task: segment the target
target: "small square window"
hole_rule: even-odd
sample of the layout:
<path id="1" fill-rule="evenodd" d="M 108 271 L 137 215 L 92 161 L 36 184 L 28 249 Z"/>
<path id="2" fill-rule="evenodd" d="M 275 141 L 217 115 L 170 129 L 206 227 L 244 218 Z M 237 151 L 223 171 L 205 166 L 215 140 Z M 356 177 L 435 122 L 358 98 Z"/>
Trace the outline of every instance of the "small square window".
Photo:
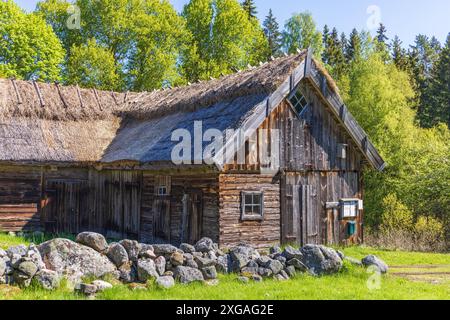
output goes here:
<path id="1" fill-rule="evenodd" d="M 166 196 L 167 194 L 167 187 L 165 186 L 160 186 L 159 185 L 157 194 L 160 196 Z"/>
<path id="2" fill-rule="evenodd" d="M 241 221 L 263 221 L 263 192 L 242 192 L 241 197 L 242 204 L 241 213 Z"/>
<path id="3" fill-rule="evenodd" d="M 296 112 L 300 115 L 308 105 L 308 102 L 304 96 L 300 91 L 301 90 L 297 90 L 289 99 L 290 102 L 294 108 Z"/>

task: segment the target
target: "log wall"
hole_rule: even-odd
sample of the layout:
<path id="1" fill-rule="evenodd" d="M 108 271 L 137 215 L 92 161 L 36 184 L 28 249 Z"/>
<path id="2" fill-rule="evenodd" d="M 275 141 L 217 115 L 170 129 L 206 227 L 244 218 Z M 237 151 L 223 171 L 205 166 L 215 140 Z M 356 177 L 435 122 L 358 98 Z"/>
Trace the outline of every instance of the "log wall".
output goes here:
<path id="1" fill-rule="evenodd" d="M 280 193 L 279 182 L 274 177 L 269 175 L 249 174 L 221 174 L 219 178 L 219 208 L 220 244 L 223 246 L 232 246 L 244 241 L 256 247 L 267 247 L 273 244 L 280 242 Z M 241 191 L 247 191 L 264 192 L 264 221 L 241 221 Z"/>

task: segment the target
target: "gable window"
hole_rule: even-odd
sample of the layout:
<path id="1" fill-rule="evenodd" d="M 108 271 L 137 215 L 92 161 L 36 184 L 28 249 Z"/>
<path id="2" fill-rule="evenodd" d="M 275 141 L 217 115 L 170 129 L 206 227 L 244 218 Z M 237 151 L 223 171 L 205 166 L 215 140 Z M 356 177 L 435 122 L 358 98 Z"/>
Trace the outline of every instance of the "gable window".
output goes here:
<path id="1" fill-rule="evenodd" d="M 263 210 L 264 212 L 263 204 L 264 196 L 263 192 L 241 192 L 241 203 L 242 201 L 241 210 L 241 221 L 263 221 Z"/>
<path id="2" fill-rule="evenodd" d="M 162 185 L 158 187 L 157 194 L 159 196 L 166 196 L 167 194 L 167 187 L 163 185 Z"/>
<path id="3" fill-rule="evenodd" d="M 301 114 L 304 110 L 308 104 L 308 102 L 304 96 L 300 91 L 301 90 L 297 90 L 289 99 L 290 102 L 294 108 L 298 115 L 302 115 Z"/>

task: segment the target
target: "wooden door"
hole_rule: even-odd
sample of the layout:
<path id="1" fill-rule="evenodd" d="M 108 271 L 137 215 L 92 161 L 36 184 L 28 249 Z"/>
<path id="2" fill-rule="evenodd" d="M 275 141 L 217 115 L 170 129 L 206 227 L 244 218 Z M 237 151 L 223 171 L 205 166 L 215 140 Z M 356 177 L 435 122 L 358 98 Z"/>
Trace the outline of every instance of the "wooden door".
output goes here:
<path id="1" fill-rule="evenodd" d="M 299 193 L 300 213 L 301 219 L 300 223 L 301 225 L 302 241 L 301 245 L 312 244 L 320 244 L 320 236 L 319 232 L 320 220 L 320 205 L 315 187 L 311 185 L 302 185 L 299 189 Z"/>
<path id="2" fill-rule="evenodd" d="M 282 226 L 282 242 L 287 244 L 290 243 L 302 245 L 309 244 L 317 244 L 320 242 L 319 231 L 320 204 L 318 202 L 316 190 L 314 186 L 310 185 L 292 185 L 286 184 L 282 193 L 282 203 L 283 201 L 281 222 Z"/>
<path id="3" fill-rule="evenodd" d="M 201 190 L 191 190 L 183 195 L 183 210 L 181 228 L 181 241 L 193 244 L 197 242 L 201 238 L 202 234 L 203 214 L 203 198 Z"/>
<path id="4" fill-rule="evenodd" d="M 153 238 L 158 242 L 170 242 L 170 209 L 170 195 L 156 195 L 153 202 L 153 214 L 154 212 L 153 219 Z"/>
<path id="5" fill-rule="evenodd" d="M 87 198 L 89 190 L 87 181 L 79 180 L 48 180 L 46 183 L 42 208 L 45 231 L 53 233 L 77 233 L 86 227 L 82 225 L 84 220 L 83 218 L 87 213 Z"/>

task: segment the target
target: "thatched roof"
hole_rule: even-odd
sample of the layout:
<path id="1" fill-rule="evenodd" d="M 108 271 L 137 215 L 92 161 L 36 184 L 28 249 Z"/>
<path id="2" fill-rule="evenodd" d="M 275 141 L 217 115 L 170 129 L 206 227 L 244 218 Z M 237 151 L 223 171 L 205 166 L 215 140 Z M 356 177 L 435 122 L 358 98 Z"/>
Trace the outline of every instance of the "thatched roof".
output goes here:
<path id="1" fill-rule="evenodd" d="M 216 79 L 170 89 L 137 93 L 130 92 L 124 93 L 111 92 L 52 84 L 6 79 L 0 79 L 0 161 L 71 162 L 111 162 L 125 160 L 142 162 L 170 160 L 170 150 L 173 144 L 170 139 L 172 129 L 185 128 L 192 131 L 193 120 L 202 120 L 204 129 L 215 128 L 222 130 L 236 127 L 250 114 L 252 109 L 271 94 L 305 58 L 306 51 L 299 54 L 282 57 L 255 67 Z"/>
<path id="2" fill-rule="evenodd" d="M 81 89 L 76 86 L 68 86 L 7 79 L 0 79 L 0 161 L 31 162 L 107 163 L 129 161 L 145 164 L 170 161 L 172 150 L 176 143 L 171 140 L 172 131 L 183 128 L 193 134 L 195 121 L 202 120 L 203 131 L 213 128 L 224 132 L 229 129 L 255 130 L 265 119 L 267 112 L 271 112 L 294 88 L 306 76 L 328 103 L 330 111 L 335 114 L 366 158 L 376 169 L 383 170 L 385 163 L 349 111 L 344 119 L 338 114 L 344 105 L 333 80 L 324 68 L 316 61 L 311 62 L 310 53 L 304 52 L 283 57 L 220 78 L 171 89 L 137 93 L 130 92 L 124 93 L 110 92 L 91 89 Z M 216 164 L 220 169 L 221 165 L 214 158 Z"/>

